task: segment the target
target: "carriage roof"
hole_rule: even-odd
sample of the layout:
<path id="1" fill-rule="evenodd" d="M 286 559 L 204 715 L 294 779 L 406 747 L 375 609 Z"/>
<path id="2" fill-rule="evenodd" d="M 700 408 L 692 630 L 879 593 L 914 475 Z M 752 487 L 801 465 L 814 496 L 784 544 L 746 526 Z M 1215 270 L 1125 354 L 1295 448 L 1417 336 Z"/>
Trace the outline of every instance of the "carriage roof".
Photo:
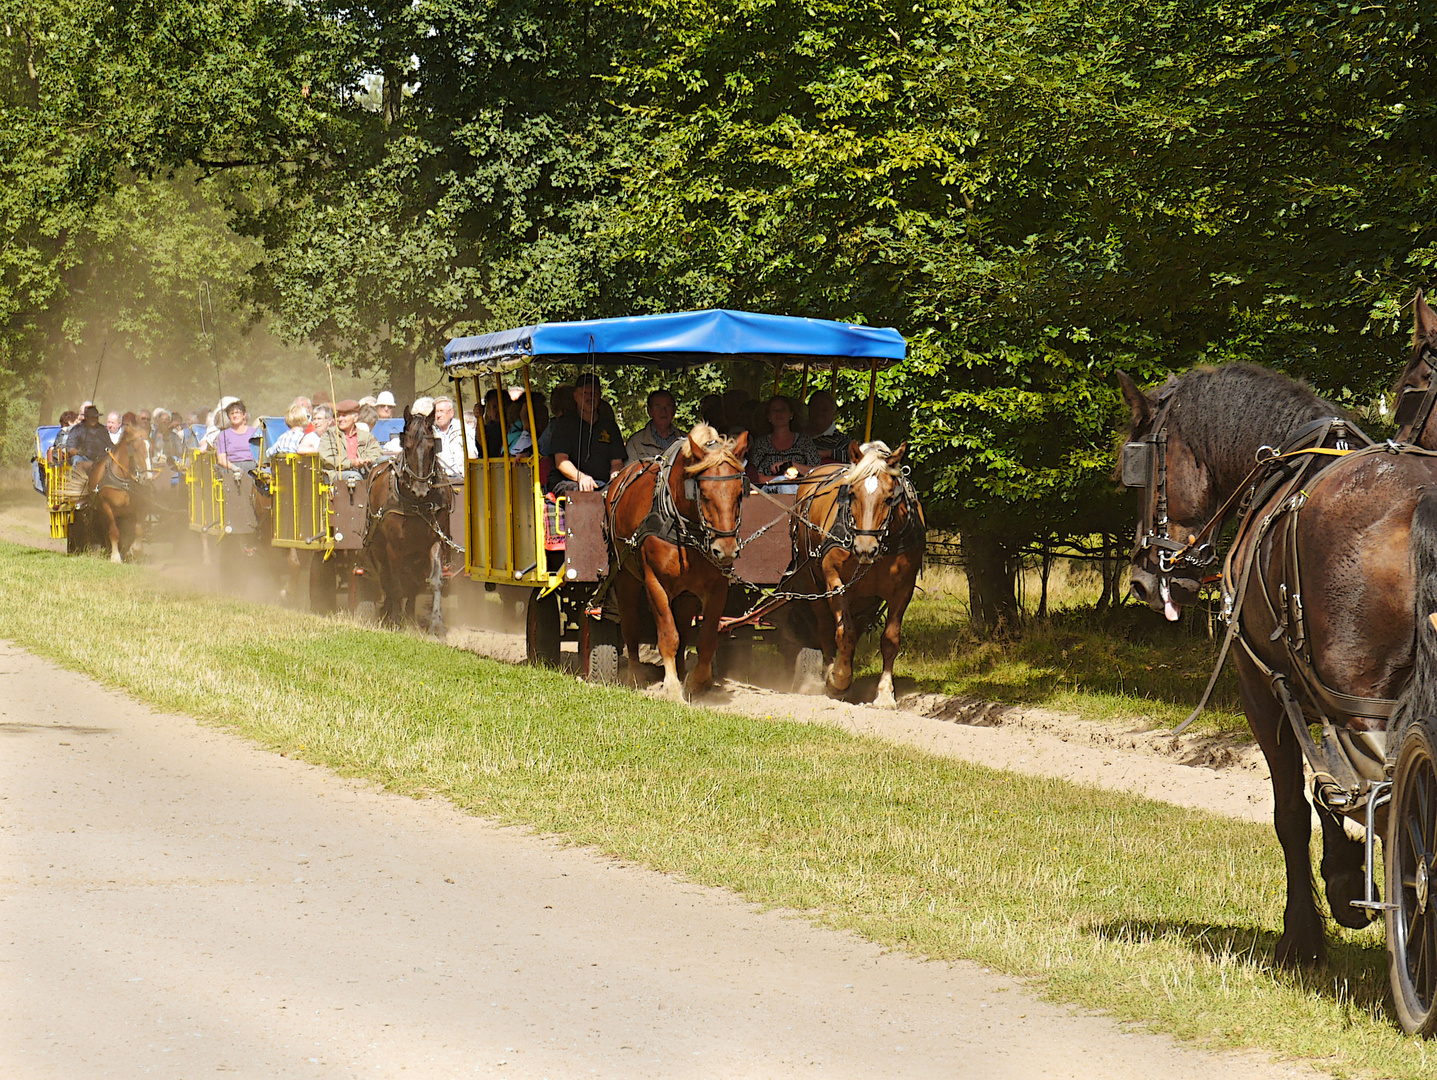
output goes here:
<path id="1" fill-rule="evenodd" d="M 746 360 L 787 367 L 840 365 L 867 368 L 876 361 L 881 368 L 906 357 L 906 341 L 897 330 L 816 319 L 714 309 L 701 311 L 541 324 L 452 340 L 445 346 L 445 371 L 452 377 L 485 374 L 535 363 L 571 363 L 610 366 L 641 364 L 673 370 L 715 361 Z"/>

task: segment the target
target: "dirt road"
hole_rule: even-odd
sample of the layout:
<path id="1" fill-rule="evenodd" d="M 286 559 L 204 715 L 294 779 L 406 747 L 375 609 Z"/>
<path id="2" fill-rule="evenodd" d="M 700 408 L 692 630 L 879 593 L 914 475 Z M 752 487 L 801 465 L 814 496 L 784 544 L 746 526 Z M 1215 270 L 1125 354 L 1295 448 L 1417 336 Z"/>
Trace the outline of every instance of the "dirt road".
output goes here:
<path id="1" fill-rule="evenodd" d="M 728 896 L 464 816 L 444 804 L 392 796 L 255 748 L 238 738 L 145 708 L 11 647 L 0 647 L 0 1074 L 7 1077 L 196 1076 L 219 1073 L 260 1077 L 457 1076 L 783 1077 L 788 1076 L 1176 1077 L 1313 1075 L 1303 1069 L 1236 1055 L 1210 1055 L 1036 1001 L 1016 983 L 970 966 L 920 963 L 779 913 L 761 914 Z"/>

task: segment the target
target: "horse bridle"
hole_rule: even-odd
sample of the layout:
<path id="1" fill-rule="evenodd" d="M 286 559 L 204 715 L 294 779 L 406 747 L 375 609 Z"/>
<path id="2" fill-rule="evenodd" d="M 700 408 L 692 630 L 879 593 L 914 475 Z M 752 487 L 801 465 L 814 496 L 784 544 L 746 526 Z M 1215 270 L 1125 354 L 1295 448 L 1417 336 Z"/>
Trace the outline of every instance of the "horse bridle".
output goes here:
<path id="1" fill-rule="evenodd" d="M 721 530 L 713 527 L 706 517 L 700 485 L 704 483 L 739 480 L 743 481 L 741 498 L 747 496 L 750 490 L 750 482 L 746 472 L 740 472 L 715 476 L 701 475 L 684 478 L 684 489 L 685 497 L 692 501 L 697 507 L 701 536 L 710 549 L 716 539 L 737 538 L 736 558 L 746 544 L 738 536 L 740 529 L 738 523 L 733 529 Z"/>
<path id="2" fill-rule="evenodd" d="M 1157 416 L 1150 431 L 1140 438 L 1126 442 L 1122 448 L 1121 479 L 1125 487 L 1141 489 L 1145 492 L 1142 514 L 1131 558 L 1135 562 L 1142 552 L 1153 549 L 1157 557 L 1160 572 L 1167 576 L 1183 565 L 1199 571 L 1217 562 L 1217 552 L 1214 533 L 1225 516 L 1229 504 L 1225 504 L 1203 528 L 1186 542 L 1175 540 L 1168 535 L 1170 522 L 1168 516 L 1167 426 L 1176 387 L 1171 387 L 1159 396 Z"/>
<path id="3" fill-rule="evenodd" d="M 1424 391 L 1414 387 L 1405 388 L 1400 395 L 1394 419 L 1399 431 L 1408 430 L 1407 442 L 1415 442 L 1426 426 L 1437 400 L 1437 356 L 1429 346 L 1424 344 L 1419 358 L 1427 363 L 1429 368 L 1428 386 Z"/>

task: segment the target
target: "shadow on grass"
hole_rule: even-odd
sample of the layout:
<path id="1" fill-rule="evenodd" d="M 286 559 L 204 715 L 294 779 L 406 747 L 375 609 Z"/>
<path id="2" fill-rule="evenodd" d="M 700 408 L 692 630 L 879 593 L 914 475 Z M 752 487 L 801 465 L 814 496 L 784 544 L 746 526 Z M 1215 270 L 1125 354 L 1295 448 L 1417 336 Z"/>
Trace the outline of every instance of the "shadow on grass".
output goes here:
<path id="1" fill-rule="evenodd" d="M 1123 919 L 1094 925 L 1088 931 L 1102 940 L 1117 943 L 1165 942 L 1179 945 L 1195 955 L 1216 963 L 1237 963 L 1318 996 L 1375 1015 L 1391 1016 L 1385 943 L 1379 931 L 1362 931 L 1362 935 L 1328 940 L 1328 961 L 1323 967 L 1288 970 L 1277 967 L 1272 959 L 1280 936 L 1275 932 L 1252 927 L 1172 920 Z"/>
<path id="2" fill-rule="evenodd" d="M 1029 619 L 1014 632 L 1001 638 L 974 629 L 966 614 L 948 603 L 914 603 L 905 617 L 903 646 L 896 670 L 915 681 L 923 691 L 1010 704 L 1042 706 L 1084 695 L 1127 699 L 1135 712 L 1143 711 L 1145 702 L 1185 710 L 1197 704 L 1216 659 L 1220 639 L 1209 637 L 1197 611 L 1193 621 L 1171 626 L 1145 607 L 1125 605 L 1102 612 L 1090 606 L 1063 610 L 1041 620 Z M 1229 667 L 1220 677 L 1210 707 L 1233 713 L 1240 712 L 1236 675 Z M 874 634 L 866 635 L 859 660 L 863 671 L 878 670 Z"/>

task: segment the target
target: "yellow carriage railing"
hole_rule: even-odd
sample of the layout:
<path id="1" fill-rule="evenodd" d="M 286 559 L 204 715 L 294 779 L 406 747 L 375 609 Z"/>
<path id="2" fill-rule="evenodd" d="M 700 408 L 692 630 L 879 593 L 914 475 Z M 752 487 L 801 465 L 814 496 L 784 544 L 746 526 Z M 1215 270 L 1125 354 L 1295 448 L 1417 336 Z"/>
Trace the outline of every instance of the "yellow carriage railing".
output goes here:
<path id="1" fill-rule="evenodd" d="M 546 539 L 554 534 L 556 517 L 562 514 L 562 504 L 547 503 L 542 483 L 537 435 L 523 456 L 510 455 L 506 427 L 501 421 L 502 454 L 492 456 L 483 432 L 482 420 L 476 420 L 474 441 L 478 456 L 471 456 L 467 436 L 464 449 L 465 572 L 472 579 L 500 584 L 536 587 L 548 593 L 564 581 L 562 569 L 549 571 Z M 535 421 L 527 367 L 522 369 L 529 430 L 533 432 Z M 456 412 L 462 425 L 465 419 L 462 383 L 456 379 Z M 502 376 L 494 376 L 502 402 L 505 398 Z M 482 401 L 479 377 L 473 379 L 476 401 Z"/>
<path id="2" fill-rule="evenodd" d="M 186 478 L 190 529 L 206 534 L 224 534 L 225 518 L 225 495 L 221 471 L 215 450 L 208 448 L 191 451 L 187 457 Z"/>
<path id="3" fill-rule="evenodd" d="M 273 524 L 271 542 L 276 547 L 316 550 L 332 550 L 334 543 L 332 524 L 332 487 L 325 481 L 324 470 L 316 454 L 285 453 L 272 456 L 269 462 L 271 493 L 273 500 Z"/>
<path id="4" fill-rule="evenodd" d="M 73 470 L 67 456 L 62 452 L 52 456 L 48 452 L 50 448 L 42 445 L 37 431 L 36 450 L 36 461 L 42 464 L 45 476 L 45 490 L 49 523 L 49 534 L 52 539 L 66 539 L 77 506 L 73 488 Z"/>

